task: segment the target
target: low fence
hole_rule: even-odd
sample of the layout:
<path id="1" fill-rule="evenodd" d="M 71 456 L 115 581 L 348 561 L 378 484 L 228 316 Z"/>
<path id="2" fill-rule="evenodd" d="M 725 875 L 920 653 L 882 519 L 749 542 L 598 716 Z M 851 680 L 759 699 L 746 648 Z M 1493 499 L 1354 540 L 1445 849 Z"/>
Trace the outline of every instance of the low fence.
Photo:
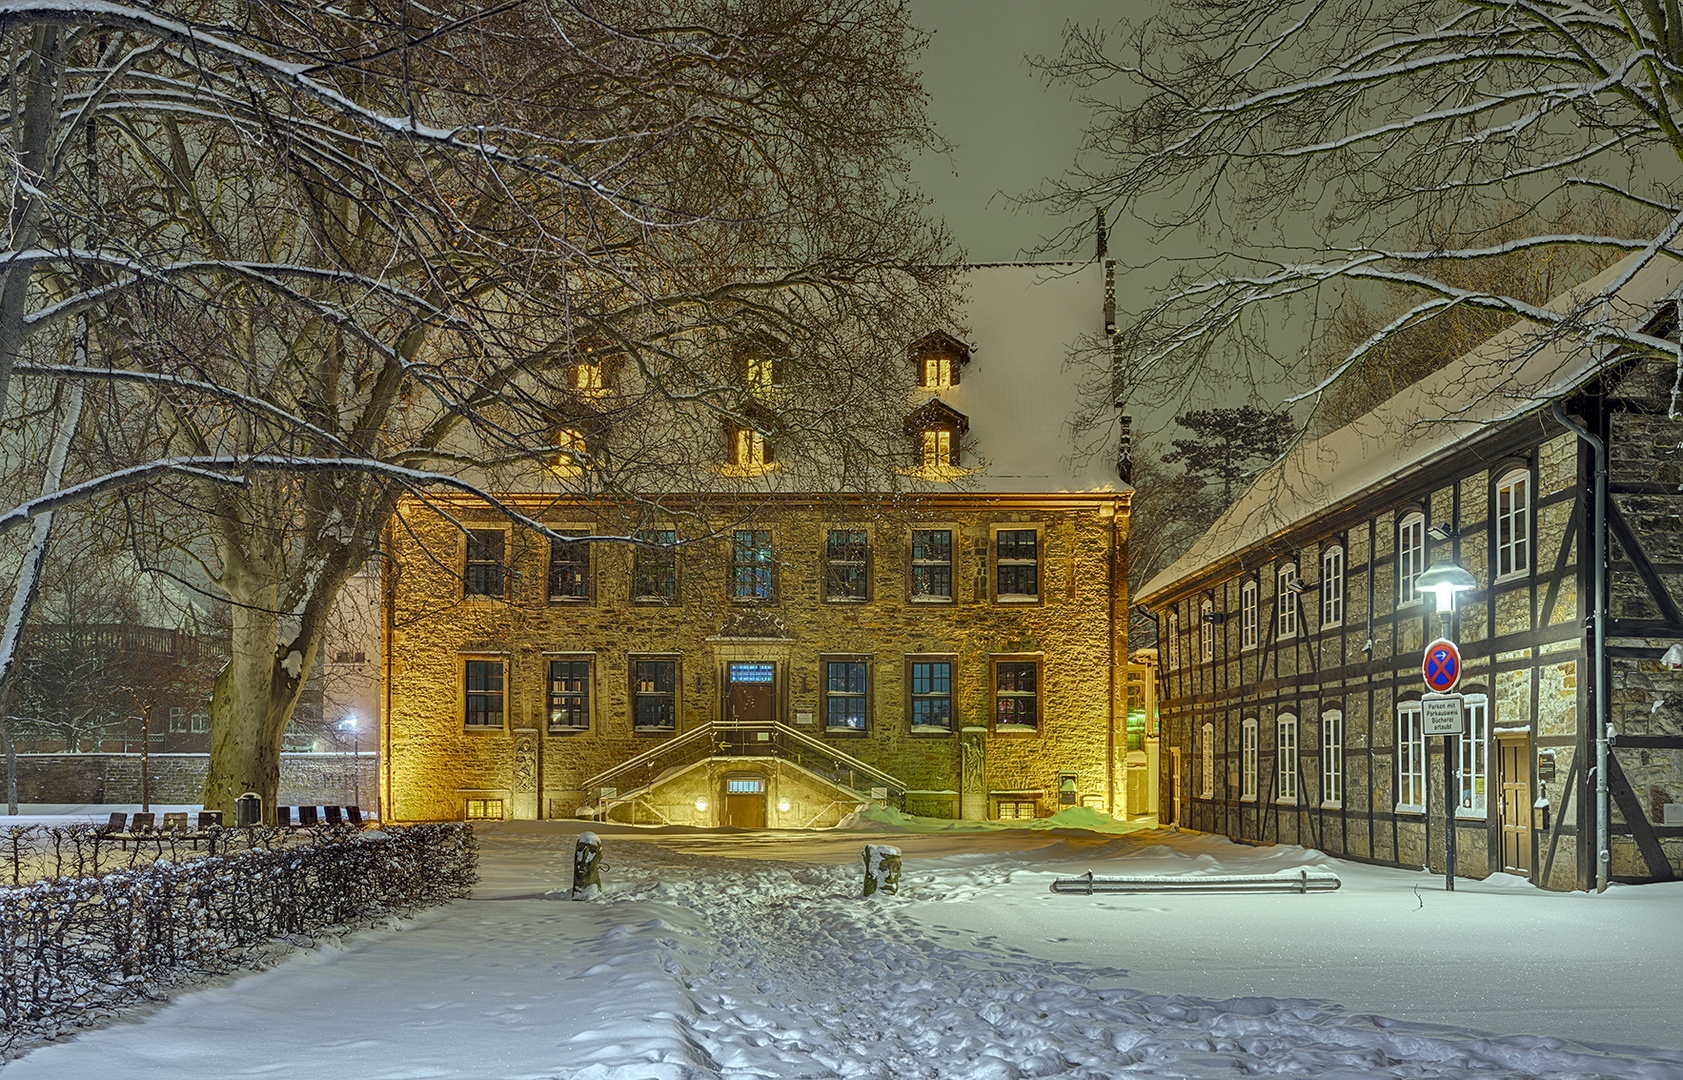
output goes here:
<path id="1" fill-rule="evenodd" d="M 277 941 L 386 914 L 405 914 L 467 896 L 477 879 L 477 847 L 471 828 L 457 822 L 366 831 L 345 827 L 317 829 L 306 842 L 289 842 L 276 830 L 256 830 L 254 846 L 181 861 L 160 861 L 82 877 L 51 877 L 0 890 L 0 1052 L 90 1023 L 127 1003 L 158 998 L 169 986 L 250 964 Z M 97 864 L 101 849 L 89 834 L 39 837 L 68 866 L 79 856 Z"/>

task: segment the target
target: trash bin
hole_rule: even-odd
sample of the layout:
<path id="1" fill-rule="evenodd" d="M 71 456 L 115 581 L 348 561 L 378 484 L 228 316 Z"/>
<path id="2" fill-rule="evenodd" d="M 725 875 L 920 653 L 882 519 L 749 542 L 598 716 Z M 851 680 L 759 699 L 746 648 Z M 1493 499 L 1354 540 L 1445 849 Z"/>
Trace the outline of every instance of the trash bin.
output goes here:
<path id="1" fill-rule="evenodd" d="M 241 827 L 261 825 L 261 798 L 256 792 L 247 792 L 236 798 L 236 825 Z"/>

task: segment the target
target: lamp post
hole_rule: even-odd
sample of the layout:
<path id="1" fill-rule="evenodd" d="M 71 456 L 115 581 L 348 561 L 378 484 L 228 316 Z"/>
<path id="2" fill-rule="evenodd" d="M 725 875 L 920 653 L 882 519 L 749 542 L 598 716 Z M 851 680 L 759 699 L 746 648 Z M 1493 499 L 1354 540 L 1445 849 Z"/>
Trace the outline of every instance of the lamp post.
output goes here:
<path id="1" fill-rule="evenodd" d="M 1461 677 L 1461 660 L 1458 647 L 1449 636 L 1456 593 L 1476 588 L 1476 582 L 1470 573 L 1452 561 L 1435 562 L 1415 579 L 1416 589 L 1434 594 L 1439 615 L 1439 637 L 1427 645 L 1422 668 L 1428 691 L 1437 696 L 1422 699 L 1422 739 L 1431 734 L 1442 734 L 1444 739 L 1445 828 L 1446 841 L 1445 890 L 1453 892 L 1456 852 L 1455 812 L 1460 793 L 1457 781 L 1457 738 L 1464 730 L 1463 698 L 1453 692 Z"/>
<path id="2" fill-rule="evenodd" d="M 353 756 L 351 760 L 351 783 L 353 798 L 352 805 L 360 807 L 359 774 L 360 766 L 359 745 L 360 733 L 356 716 L 348 713 L 338 724 L 341 733 L 347 731 L 351 732 L 353 740 Z"/>

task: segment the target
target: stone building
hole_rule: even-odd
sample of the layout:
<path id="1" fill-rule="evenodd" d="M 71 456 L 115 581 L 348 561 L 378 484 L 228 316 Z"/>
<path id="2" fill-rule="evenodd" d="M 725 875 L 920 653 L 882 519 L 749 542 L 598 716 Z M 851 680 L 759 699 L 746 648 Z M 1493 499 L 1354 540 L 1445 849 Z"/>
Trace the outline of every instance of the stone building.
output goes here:
<path id="1" fill-rule="evenodd" d="M 628 516 L 616 505 L 541 491 L 503 493 L 503 504 L 570 536 L 639 538 L 645 544 L 552 541 L 472 499 L 405 501 L 392 527 L 383 638 L 382 788 L 388 815 L 397 819 L 604 817 L 626 821 L 788 827 L 828 825 L 867 802 L 948 818 L 1032 818 L 1071 804 L 1117 811 L 1125 797 L 1126 546 L 1129 490 L 1117 483 L 1115 452 L 1075 461 L 1068 425 L 1081 400 L 1066 365 L 1072 347 L 1104 337 L 1105 267 L 1097 264 L 969 267 L 967 329 L 936 327 L 907 349 L 921 388 L 906 406 L 908 467 L 919 483 L 891 498 L 845 491 L 763 491 L 751 500 L 705 500 L 706 528 Z M 770 450 L 747 431 L 720 446 L 720 470 L 776 470 Z"/>
<path id="2" fill-rule="evenodd" d="M 1541 341 L 1516 327 L 1340 430 L 1301 445 L 1260 479 L 1185 557 L 1143 586 L 1136 600 L 1156 613 L 1161 631 L 1162 819 L 1240 839 L 1303 844 L 1342 856 L 1444 871 L 1452 805 L 1456 872 L 1476 877 L 1506 870 L 1553 889 L 1589 888 L 1607 880 L 1671 880 L 1683 863 L 1683 696 L 1683 566 L 1677 522 L 1683 510 L 1683 421 L 1668 418 L 1676 365 Z M 1422 654 L 1441 635 L 1460 646 L 1465 731 L 1448 741 L 1424 734 Z M 1649 266 L 1609 301 L 1632 329 L 1675 340 L 1681 271 Z M 1443 611 L 1419 580 L 1423 571 L 1442 561 L 1470 570 L 1475 586 Z M 1556 303 L 1575 304 L 1616 279 L 1617 267 Z M 1598 497 L 1599 446 L 1606 448 L 1607 491 Z M 1598 714 L 1608 718 L 1606 743 L 1598 741 Z"/>

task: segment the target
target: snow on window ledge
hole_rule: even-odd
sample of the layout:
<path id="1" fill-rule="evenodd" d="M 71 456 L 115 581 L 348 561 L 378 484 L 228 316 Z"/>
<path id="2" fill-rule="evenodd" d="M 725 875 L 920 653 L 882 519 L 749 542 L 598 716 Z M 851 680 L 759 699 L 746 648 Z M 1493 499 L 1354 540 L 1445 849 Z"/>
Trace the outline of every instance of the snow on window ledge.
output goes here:
<path id="1" fill-rule="evenodd" d="M 1037 603 L 1039 599 L 1039 594 L 1031 594 L 1001 593 L 996 596 L 996 603 Z"/>
<path id="2" fill-rule="evenodd" d="M 910 728 L 911 733 L 915 734 L 932 735 L 949 735 L 953 733 L 953 729 L 949 727 L 938 725 L 927 725 L 913 724 Z"/>
<path id="3" fill-rule="evenodd" d="M 995 725 L 994 730 L 998 733 L 1023 733 L 1030 734 L 1037 733 L 1037 727 L 1033 725 L 1000 723 Z"/>
<path id="4" fill-rule="evenodd" d="M 1324 800 L 1319 805 L 1319 809 L 1342 809 L 1343 805 L 1341 800 Z"/>
<path id="5" fill-rule="evenodd" d="M 1283 797 L 1275 800 L 1276 805 L 1289 806 L 1296 806 L 1299 800 L 1295 797 Z"/>
<path id="6" fill-rule="evenodd" d="M 1409 804 L 1397 803 L 1394 808 L 1394 812 L 1399 813 L 1421 815 L 1425 813 L 1425 807 L 1415 804 Z"/>

